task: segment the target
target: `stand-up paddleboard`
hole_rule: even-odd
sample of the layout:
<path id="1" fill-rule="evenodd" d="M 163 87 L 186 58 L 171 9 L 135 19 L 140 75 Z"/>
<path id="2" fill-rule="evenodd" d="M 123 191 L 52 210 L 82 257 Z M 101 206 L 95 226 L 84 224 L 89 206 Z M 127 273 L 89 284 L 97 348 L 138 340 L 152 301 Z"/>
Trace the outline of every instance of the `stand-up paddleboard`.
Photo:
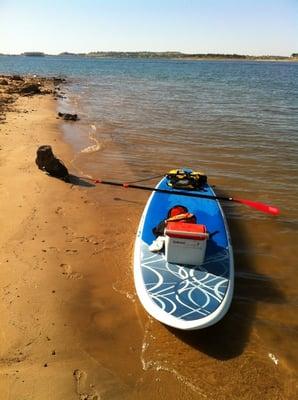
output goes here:
<path id="1" fill-rule="evenodd" d="M 234 269 L 232 248 L 227 223 L 221 207 L 218 201 L 175 194 L 177 192 L 183 192 L 211 196 L 215 196 L 213 189 L 206 183 L 199 189 L 188 190 L 176 189 L 170 186 L 166 176 L 157 184 L 156 189 L 168 190 L 172 193 L 152 192 L 142 215 L 135 244 L 134 257 L 134 278 L 136 290 L 141 303 L 149 314 L 160 322 L 172 327 L 185 330 L 192 330 L 204 328 L 212 325 L 221 320 L 228 310 L 233 296 L 234 276 Z M 157 253 L 152 251 L 148 248 L 156 238 L 152 231 L 161 221 L 166 219 L 169 210 L 176 205 L 182 205 L 195 215 L 198 223 L 206 227 L 209 235 L 206 245 L 205 255 L 200 265 L 193 265 L 171 262 L 167 262 L 164 250 Z M 184 239 L 188 235 L 180 232 L 180 238 Z M 181 247 L 180 253 L 187 250 L 190 245 L 186 244 L 185 250 Z"/>

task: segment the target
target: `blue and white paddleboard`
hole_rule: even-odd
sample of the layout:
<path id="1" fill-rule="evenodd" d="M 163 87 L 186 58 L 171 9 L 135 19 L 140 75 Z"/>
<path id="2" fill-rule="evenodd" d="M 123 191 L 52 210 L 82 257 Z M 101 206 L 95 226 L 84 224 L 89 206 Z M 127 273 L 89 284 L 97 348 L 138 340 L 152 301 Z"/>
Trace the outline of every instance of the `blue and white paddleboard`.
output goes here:
<path id="1" fill-rule="evenodd" d="M 135 243 L 134 256 L 134 278 L 136 290 L 139 298 L 146 311 L 157 320 L 169 326 L 184 330 L 192 330 L 204 328 L 212 325 L 221 320 L 228 310 L 232 300 L 234 283 L 234 268 L 232 248 L 227 223 L 219 202 L 215 200 L 183 196 L 175 193 L 182 190 L 172 189 L 167 183 L 167 179 L 163 178 L 155 188 L 170 190 L 171 194 L 152 192 L 144 210 L 140 223 Z M 207 242 L 206 252 L 204 262 L 199 266 L 180 265 L 166 262 L 164 252 L 156 253 L 150 252 L 149 247 L 155 239 L 152 231 L 162 220 L 166 219 L 168 211 L 177 204 L 186 206 L 188 211 L 196 216 L 198 223 L 206 225 L 210 237 Z M 202 190 L 196 189 L 191 192 L 215 197 L 213 190 L 207 183 Z M 190 193 L 190 189 L 184 191 Z"/>

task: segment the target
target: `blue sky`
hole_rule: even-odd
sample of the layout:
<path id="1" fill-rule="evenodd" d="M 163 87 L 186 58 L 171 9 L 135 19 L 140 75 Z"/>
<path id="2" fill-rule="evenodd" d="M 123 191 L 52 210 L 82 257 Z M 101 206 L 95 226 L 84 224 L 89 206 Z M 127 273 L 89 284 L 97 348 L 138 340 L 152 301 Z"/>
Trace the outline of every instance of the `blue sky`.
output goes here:
<path id="1" fill-rule="evenodd" d="M 143 50 L 160 51 L 181 51 L 187 53 L 222 53 L 288 55 L 298 51 L 298 0 L 92 0 L 38 0 L 0 0 L 0 52 L 14 54 L 26 51 L 43 51 L 54 55 L 63 51 L 77 52 L 102 51 L 112 50 L 117 51 L 139 51 Z"/>

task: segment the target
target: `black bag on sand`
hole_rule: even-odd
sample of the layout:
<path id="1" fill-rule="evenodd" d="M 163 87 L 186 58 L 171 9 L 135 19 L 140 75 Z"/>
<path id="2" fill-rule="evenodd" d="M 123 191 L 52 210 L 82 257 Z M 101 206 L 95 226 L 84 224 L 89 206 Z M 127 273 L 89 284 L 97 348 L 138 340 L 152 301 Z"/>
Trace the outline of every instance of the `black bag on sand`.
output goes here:
<path id="1" fill-rule="evenodd" d="M 56 157 L 53 153 L 51 146 L 47 145 L 43 145 L 38 148 L 37 153 L 37 157 L 35 161 L 39 169 L 45 171 L 52 176 L 59 178 L 67 182 L 71 181 L 70 180 L 69 174 L 67 169 L 63 162 Z"/>

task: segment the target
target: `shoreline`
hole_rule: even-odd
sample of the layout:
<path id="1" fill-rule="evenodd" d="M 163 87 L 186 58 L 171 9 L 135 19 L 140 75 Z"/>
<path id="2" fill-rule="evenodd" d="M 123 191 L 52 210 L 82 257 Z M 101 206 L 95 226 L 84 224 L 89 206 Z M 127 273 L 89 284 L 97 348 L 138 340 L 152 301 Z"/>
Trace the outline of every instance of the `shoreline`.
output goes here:
<path id="1" fill-rule="evenodd" d="M 286 61 L 298 61 L 298 53 L 293 53 L 290 55 L 280 55 L 276 54 L 272 55 L 267 54 L 255 55 L 232 53 L 186 53 L 179 51 L 95 51 L 84 53 L 69 52 L 65 51 L 58 54 L 49 54 L 42 52 L 26 52 L 18 54 L 0 54 L 0 56 L 7 56 L 12 57 L 19 56 L 32 58 L 49 57 L 79 57 L 86 58 L 84 57 L 93 58 L 113 58 L 152 59 L 180 59 L 182 60 L 189 59 L 227 60 L 268 60 L 279 61 L 277 60 Z"/>
<path id="2" fill-rule="evenodd" d="M 122 316 L 134 314 L 135 305 L 122 294 L 113 291 L 112 286 L 116 280 L 117 267 L 112 257 L 113 250 L 108 234 L 111 230 L 104 215 L 108 208 L 105 204 L 120 203 L 113 200 L 115 192 L 101 187 L 99 199 L 90 201 L 88 183 L 77 180 L 70 184 L 48 176 L 35 166 L 36 151 L 39 145 L 48 144 L 53 147 L 54 154 L 64 161 L 72 174 L 70 162 L 74 155 L 73 150 L 63 140 L 56 114 L 56 102 L 50 97 L 53 93 L 15 98 L 5 110 L 5 119 L 0 126 L 2 136 L 0 174 L 1 172 L 0 199 L 2 207 L 0 220 L 2 229 L 0 235 L 1 257 L 1 295 L 0 312 L 2 316 L 0 351 L 1 362 L 0 371 L 0 390 L 4 399 L 72 399 L 77 398 L 100 399 L 100 393 L 122 390 L 125 385 L 121 378 L 125 370 L 122 361 L 112 360 L 117 365 L 111 365 L 108 348 L 98 357 L 92 354 L 103 332 L 109 335 L 110 316 L 105 314 L 97 321 L 97 314 L 112 291 L 115 298 L 110 304 L 123 308 Z M 104 269 L 106 285 L 99 294 L 92 281 L 103 281 L 100 268 Z M 131 246 L 122 254 L 129 266 Z M 138 337 L 142 337 L 139 322 L 135 322 Z M 119 351 L 126 352 L 126 346 L 121 345 Z M 133 238 L 133 228 L 129 228 L 129 236 Z M 124 242 L 124 232 L 118 236 Z M 127 290 L 131 290 L 132 276 Z M 116 216 L 110 216 L 110 221 L 115 221 Z M 105 225 L 106 229 L 101 229 L 99 224 Z M 94 347 L 88 349 L 93 341 Z"/>
<path id="3" fill-rule="evenodd" d="M 174 55 L 172 56 L 162 56 L 156 55 L 152 56 L 122 55 L 97 55 L 83 54 L 85 55 L 77 54 L 58 54 L 60 55 L 45 54 L 42 56 L 33 56 L 18 54 L 19 55 L 9 54 L 0 54 L 0 57 L 18 57 L 38 59 L 41 58 L 49 58 L 53 59 L 57 58 L 72 59 L 105 60 L 115 60 L 119 61 L 124 60 L 157 61 L 173 61 L 177 62 L 194 61 L 221 62 L 268 62 L 279 63 L 277 62 L 286 63 L 298 63 L 298 57 L 268 56 L 261 57 L 253 56 L 245 56 L 235 57 L 231 56 L 227 57 L 223 56 L 192 56 L 184 55 L 183 57 Z"/>

